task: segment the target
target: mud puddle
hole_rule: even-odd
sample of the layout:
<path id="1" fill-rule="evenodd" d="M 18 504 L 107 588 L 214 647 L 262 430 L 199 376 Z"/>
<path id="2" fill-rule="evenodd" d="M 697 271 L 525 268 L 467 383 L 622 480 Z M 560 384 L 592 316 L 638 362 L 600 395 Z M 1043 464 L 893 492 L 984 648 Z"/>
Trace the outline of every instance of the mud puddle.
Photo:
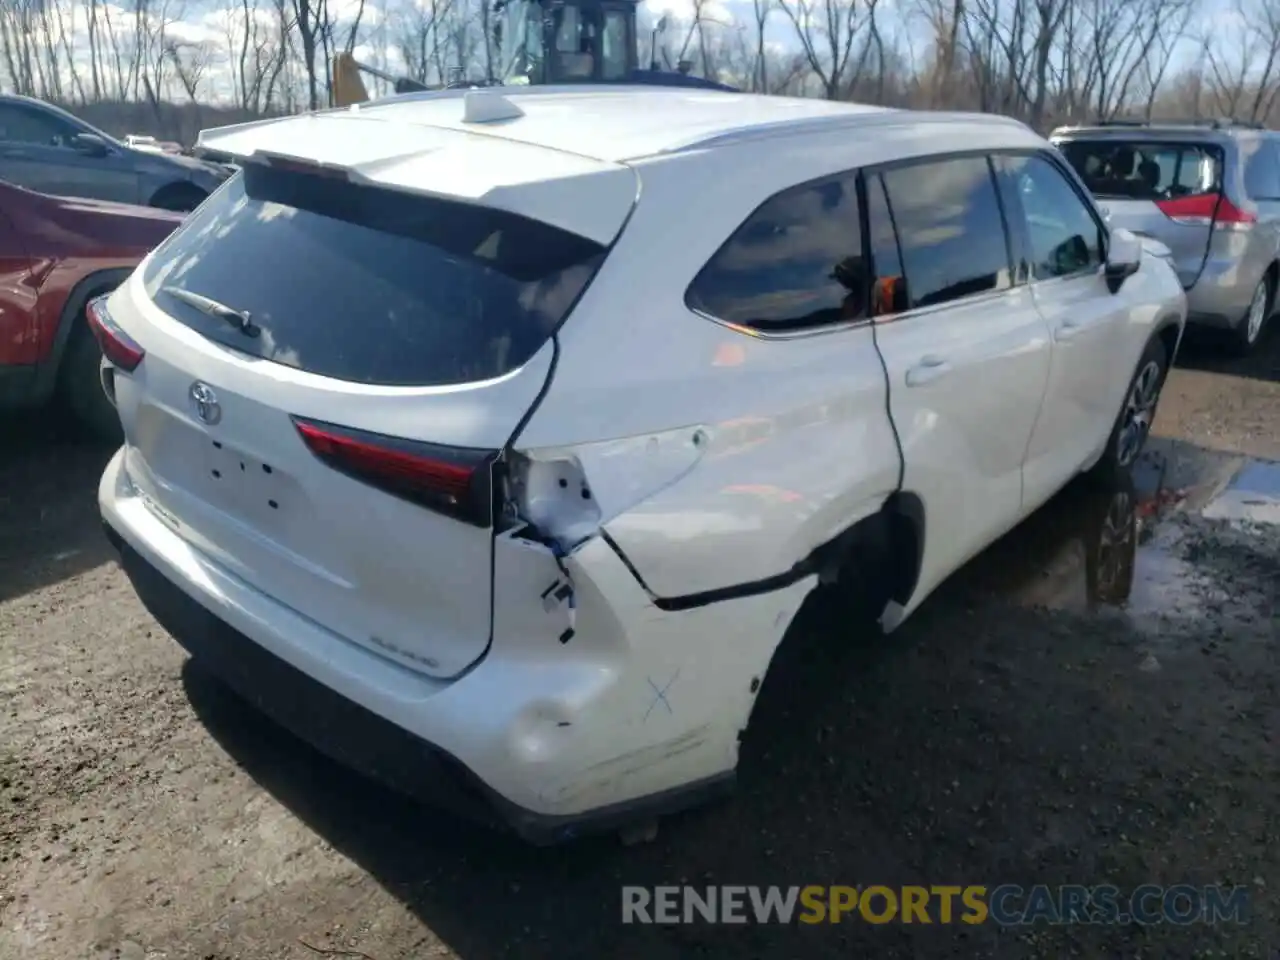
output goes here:
<path id="1" fill-rule="evenodd" d="M 1260 524 L 1280 524 L 1280 464 L 1262 461 L 1252 461 L 1245 464 L 1218 495 L 1212 499 L 1202 512 L 1205 517 Z"/>
<path id="2" fill-rule="evenodd" d="M 1165 618 L 1200 619 L 1213 616 L 1230 597 L 1221 583 L 1191 560 L 1184 519 L 1194 517 L 1234 521 L 1264 537 L 1280 520 L 1280 464 L 1215 453 L 1182 443 L 1156 440 L 1130 475 L 1108 481 L 1083 476 L 999 542 L 979 556 L 961 576 L 962 588 L 977 596 L 996 595 L 1019 606 L 1089 613 L 1126 615 L 1139 628 L 1157 630 Z"/>

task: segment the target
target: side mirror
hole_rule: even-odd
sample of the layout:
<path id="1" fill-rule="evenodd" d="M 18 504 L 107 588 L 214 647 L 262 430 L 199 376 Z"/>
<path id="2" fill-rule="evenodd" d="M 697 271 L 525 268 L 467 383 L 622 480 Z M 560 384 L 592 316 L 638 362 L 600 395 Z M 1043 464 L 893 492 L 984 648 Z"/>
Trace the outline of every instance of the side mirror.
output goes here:
<path id="1" fill-rule="evenodd" d="M 106 142 L 96 135 L 89 133 L 79 133 L 71 138 L 71 147 L 82 155 L 98 158 L 107 156 L 109 152 Z"/>
<path id="2" fill-rule="evenodd" d="M 1113 293 L 1118 292 L 1124 281 L 1139 270 L 1142 256 L 1142 241 L 1131 231 L 1121 228 L 1111 231 L 1104 272 L 1108 289 Z"/>

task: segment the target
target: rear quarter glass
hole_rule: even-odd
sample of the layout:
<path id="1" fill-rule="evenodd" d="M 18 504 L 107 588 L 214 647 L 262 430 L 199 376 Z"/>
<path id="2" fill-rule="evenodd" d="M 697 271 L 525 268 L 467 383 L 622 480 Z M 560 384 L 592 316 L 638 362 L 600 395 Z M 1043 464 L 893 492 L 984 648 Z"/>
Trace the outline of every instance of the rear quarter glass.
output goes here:
<path id="1" fill-rule="evenodd" d="M 402 193 L 299 172 L 250 164 L 204 203 L 148 262 L 143 279 L 147 293 L 164 311 L 208 338 L 240 352 L 337 380 L 384 386 L 440 386 L 497 378 L 523 365 L 552 335 L 598 270 L 608 251 L 600 244 L 539 221 L 471 203 Z M 172 294 L 175 290 L 198 295 L 250 316 L 254 336 Z"/>

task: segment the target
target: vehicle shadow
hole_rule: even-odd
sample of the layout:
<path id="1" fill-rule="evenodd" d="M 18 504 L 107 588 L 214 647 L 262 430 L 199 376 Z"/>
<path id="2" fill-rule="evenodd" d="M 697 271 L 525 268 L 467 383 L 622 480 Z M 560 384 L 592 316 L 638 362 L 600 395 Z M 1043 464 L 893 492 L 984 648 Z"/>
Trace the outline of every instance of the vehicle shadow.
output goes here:
<path id="1" fill-rule="evenodd" d="M 331 762 L 256 712 L 191 660 L 182 674 L 188 698 L 205 727 L 254 780 L 410 909 L 425 926 L 467 960 L 507 957 L 795 957 L 991 955 L 1026 946 L 1016 934 L 988 926 L 844 923 L 836 926 L 622 925 L 622 885 L 964 884 L 1106 882 L 1135 885 L 1150 881 L 1146 852 L 1117 848 L 1105 839 L 1135 832 L 1133 803 L 1152 771 L 1176 762 L 1147 714 L 1159 710 L 1137 687 L 1137 642 L 1123 615 L 1079 615 L 1023 606 L 961 578 L 936 593 L 891 640 L 858 634 L 817 603 L 801 612 L 771 666 L 745 741 L 735 799 L 665 820 L 655 842 L 626 849 L 610 836 L 543 850 L 467 825 L 407 801 Z M 1062 552 L 1043 522 L 1028 534 L 1047 541 L 1011 553 L 1033 579 L 1043 556 Z M 1114 510 L 1083 508 L 1081 480 L 1052 509 L 1115 525 Z M 1092 956 L 1120 948 L 1124 929 L 1091 928 Z M 1159 696 L 1193 699 L 1202 677 L 1180 682 L 1167 670 Z M 1064 535 L 1096 543 L 1093 533 L 1073 530 Z M 1196 745 L 1179 742 L 1181 763 Z M 1180 798 L 1168 815 L 1185 816 Z"/>
<path id="2" fill-rule="evenodd" d="M 721 926 L 671 927 L 623 925 L 620 917 L 623 885 L 706 884 L 906 883 L 927 881 L 919 842 L 904 841 L 915 827 L 893 804 L 876 802 L 893 784 L 875 785 L 874 756 L 882 750 L 860 751 L 864 737 L 911 752 L 919 745 L 893 702 L 912 695 L 883 683 L 911 645 L 874 647 L 830 636 L 831 625 L 810 623 L 797 630 L 765 688 L 753 727 L 761 730 L 742 759 L 740 789 L 734 799 L 664 820 L 654 843 L 626 848 L 612 835 L 542 850 L 421 807 L 335 764 L 259 714 L 189 659 L 182 676 L 191 705 L 208 730 L 256 782 L 409 908 L 425 926 L 466 960 L 506 957 L 634 957 L 649 960 L 703 956 L 739 957 L 748 946 L 758 957 L 794 957 L 794 927 L 759 927 L 748 935 Z M 915 788 L 939 795 L 957 771 L 920 767 Z M 816 936 L 806 957 L 848 956 L 846 936 Z M 901 933 L 873 931 L 865 944 L 892 944 Z M 966 932 L 970 945 L 994 935 Z"/>
<path id="3" fill-rule="evenodd" d="M 101 531 L 97 501 L 98 478 L 115 449 L 87 442 L 77 428 L 52 411 L 38 411 L 21 420 L 15 415 L 0 424 L 0 603 L 64 580 L 109 561 L 114 556 Z"/>
<path id="4" fill-rule="evenodd" d="M 1280 383 L 1280 316 L 1272 319 L 1263 335 L 1265 339 L 1249 357 L 1238 357 L 1231 352 L 1223 338 L 1210 332 L 1189 328 L 1179 351 L 1176 366 L 1187 369 L 1276 383 Z"/>

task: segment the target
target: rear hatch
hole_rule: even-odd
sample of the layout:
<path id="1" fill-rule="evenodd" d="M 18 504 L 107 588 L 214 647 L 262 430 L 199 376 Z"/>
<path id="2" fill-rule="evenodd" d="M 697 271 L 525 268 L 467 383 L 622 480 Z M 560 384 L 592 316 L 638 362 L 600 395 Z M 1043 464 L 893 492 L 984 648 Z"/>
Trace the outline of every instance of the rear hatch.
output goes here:
<path id="1" fill-rule="evenodd" d="M 1207 141 L 1153 137 L 1070 137 L 1054 141 L 1106 212 L 1111 224 L 1157 240 L 1169 247 L 1174 266 L 1184 287 L 1190 290 L 1199 277 L 1216 231 L 1235 230 L 1253 221 L 1250 215 L 1236 208 L 1222 192 L 1224 155 L 1221 146 Z"/>
<path id="2" fill-rule="evenodd" d="M 235 136 L 244 169 L 207 201 L 105 305 L 109 326 L 146 352 L 133 371 L 115 373 L 115 393 L 126 431 L 126 464 L 132 482 L 157 516 L 197 548 L 266 594 L 354 642 L 435 677 L 455 676 L 485 652 L 491 632 L 492 463 L 548 381 L 554 332 L 597 270 L 636 196 L 631 169 L 587 160 L 483 135 L 335 119 L 327 135 L 289 136 L 290 121 Z M 572 204 L 550 202 L 571 198 L 576 177 L 593 201 L 574 233 Z M 340 167 L 305 155 L 333 142 L 350 162 Z M 524 213 L 552 209 L 562 225 Z"/>

